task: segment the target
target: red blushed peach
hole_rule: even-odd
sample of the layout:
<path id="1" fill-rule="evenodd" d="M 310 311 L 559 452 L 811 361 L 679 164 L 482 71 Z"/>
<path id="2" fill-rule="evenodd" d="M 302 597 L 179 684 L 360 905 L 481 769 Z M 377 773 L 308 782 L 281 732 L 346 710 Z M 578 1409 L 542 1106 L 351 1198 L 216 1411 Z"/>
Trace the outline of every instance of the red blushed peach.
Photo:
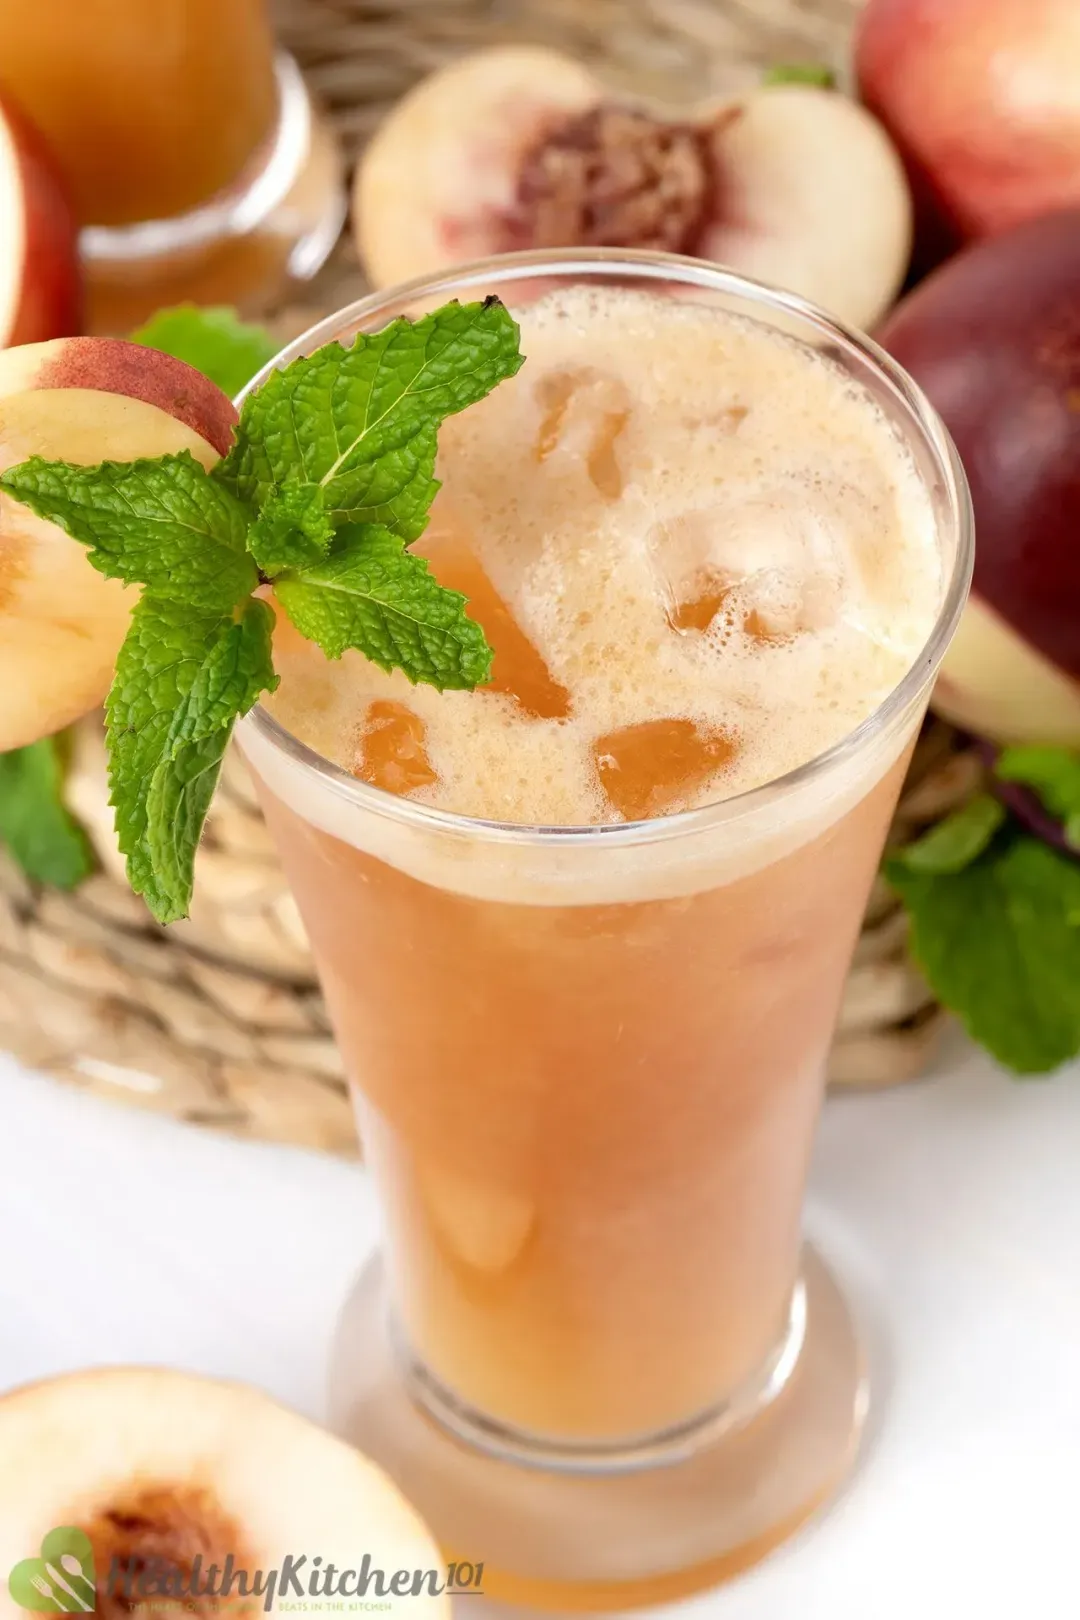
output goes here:
<path id="1" fill-rule="evenodd" d="M 399 103 L 369 145 L 357 173 L 354 207 L 358 246 L 371 280 L 381 286 L 512 249 L 605 245 L 666 250 L 715 260 L 802 294 L 855 325 L 871 325 L 889 306 L 903 278 L 910 252 L 911 208 L 902 166 L 886 134 L 866 110 L 837 94 L 805 85 L 766 85 L 733 100 L 695 108 L 662 110 L 612 102 L 588 69 L 541 47 L 496 47 L 463 59 L 431 75 Z"/>
<path id="2" fill-rule="evenodd" d="M 928 232 L 940 242 L 994 234 L 1033 217 L 1080 202 L 1080 6 L 1076 0 L 870 0 L 856 28 L 856 66 L 861 95 L 891 133 L 908 164 Z"/>
<path id="3" fill-rule="evenodd" d="M 77 250 L 77 226 L 62 183 L 40 137 L 21 114 L 0 101 L 0 348 L 61 336 L 79 330 L 81 295 Z"/>
<path id="4" fill-rule="evenodd" d="M 208 468 L 228 449 L 236 413 L 227 397 L 203 376 L 181 362 L 138 345 L 112 339 L 80 338 L 0 351 L 0 471 L 36 455 L 83 464 L 157 456 L 188 450 Z M 136 593 L 105 578 L 90 565 L 83 546 L 6 495 L 0 494 L 0 751 L 16 748 L 65 726 L 104 699 Z"/>
<path id="5" fill-rule="evenodd" d="M 977 537 L 972 603 L 953 648 L 946 658 L 936 703 L 946 712 L 994 738 L 1080 744 L 1080 208 L 1037 219 L 969 248 L 923 282 L 898 306 L 878 336 L 923 387 L 952 432 L 971 484 Z"/>

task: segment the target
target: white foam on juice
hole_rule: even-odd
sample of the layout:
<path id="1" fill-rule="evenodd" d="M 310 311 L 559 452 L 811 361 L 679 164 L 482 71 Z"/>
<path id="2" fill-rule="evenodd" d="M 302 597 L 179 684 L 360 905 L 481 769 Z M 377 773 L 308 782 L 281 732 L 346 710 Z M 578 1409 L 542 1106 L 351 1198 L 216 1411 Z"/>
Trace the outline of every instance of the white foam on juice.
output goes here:
<path id="1" fill-rule="evenodd" d="M 355 653 L 332 665 L 292 634 L 279 639 L 281 687 L 266 705 L 284 727 L 344 769 L 355 771 L 370 703 L 391 698 L 420 715 L 436 783 L 413 794 L 415 800 L 465 816 L 532 825 L 582 826 L 619 820 L 600 783 L 594 740 L 643 721 L 686 718 L 735 742 L 719 771 L 669 810 L 699 808 L 777 779 L 839 742 L 874 710 L 910 668 L 929 636 L 943 596 L 943 569 L 930 497 L 905 445 L 869 396 L 825 355 L 752 321 L 697 304 L 637 292 L 579 287 L 561 290 L 517 311 L 526 363 L 517 377 L 441 428 L 438 473 L 444 484 L 432 519 L 432 567 L 438 573 L 437 534 L 448 527 L 468 545 L 556 680 L 572 695 L 569 717 L 538 719 L 505 693 L 436 691 L 381 672 Z"/>

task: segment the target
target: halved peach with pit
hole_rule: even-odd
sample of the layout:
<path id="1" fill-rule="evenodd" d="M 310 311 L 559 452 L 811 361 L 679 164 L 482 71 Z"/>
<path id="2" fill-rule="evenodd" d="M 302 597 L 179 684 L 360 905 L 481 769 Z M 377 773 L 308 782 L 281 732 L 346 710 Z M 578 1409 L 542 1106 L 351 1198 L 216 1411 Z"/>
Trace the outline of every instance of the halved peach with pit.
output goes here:
<path id="1" fill-rule="evenodd" d="M 725 264 L 808 297 L 856 326 L 871 326 L 892 303 L 905 274 L 911 246 L 911 202 L 901 162 L 883 129 L 866 110 L 838 93 L 805 84 L 767 84 L 726 100 L 678 110 L 613 101 L 589 70 L 559 53 L 538 47 L 495 47 L 457 61 L 428 77 L 398 104 L 370 143 L 358 170 L 353 206 L 359 247 L 371 281 L 380 286 L 445 269 L 458 262 L 517 249 L 586 246 L 634 247 L 683 253 Z"/>
<path id="2" fill-rule="evenodd" d="M 162 1368 L 107 1366 L 46 1380 L 6 1394 L 0 1401 L 0 1562 L 13 1576 L 0 1595 L 0 1620 L 16 1620 L 35 1590 L 52 1596 L 38 1607 L 53 1613 L 96 1613 L 100 1620 L 124 1620 L 139 1609 L 199 1616 L 280 1614 L 291 1609 L 382 1609 L 391 1620 L 447 1620 L 451 1608 L 442 1556 L 421 1519 L 386 1475 L 358 1450 L 252 1387 Z M 384 1600 L 363 1602 L 357 1573 L 366 1559 Z M 323 1595 L 309 1604 L 313 1575 Z"/>
<path id="3" fill-rule="evenodd" d="M 118 339 L 81 337 L 0 351 L 0 471 L 36 455 L 85 465 L 189 451 L 208 468 L 230 447 L 236 414 L 230 400 L 202 374 L 170 356 Z M 0 752 L 16 748 L 60 729 L 104 700 L 136 593 L 93 569 L 82 545 L 5 494 L 0 494 Z"/>

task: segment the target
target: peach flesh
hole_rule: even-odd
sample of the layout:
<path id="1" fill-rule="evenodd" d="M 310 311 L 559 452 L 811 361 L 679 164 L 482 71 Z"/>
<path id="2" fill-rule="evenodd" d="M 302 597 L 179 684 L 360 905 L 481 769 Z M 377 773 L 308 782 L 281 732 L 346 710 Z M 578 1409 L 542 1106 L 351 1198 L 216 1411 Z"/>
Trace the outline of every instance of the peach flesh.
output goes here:
<path id="1" fill-rule="evenodd" d="M 601 245 L 676 250 L 721 262 L 800 292 L 857 325 L 871 325 L 893 301 L 910 251 L 910 201 L 900 161 L 880 126 L 864 109 L 840 95 L 797 84 L 763 88 L 731 101 L 664 112 L 613 104 L 587 69 L 558 53 L 536 48 L 495 48 L 461 59 L 424 80 L 395 108 L 369 145 L 358 170 L 353 207 L 359 249 L 372 282 L 382 286 L 488 254 L 536 246 Z"/>
<path id="2" fill-rule="evenodd" d="M 163 1600 L 199 1620 L 226 1613 L 263 1614 L 263 1594 L 240 1601 L 246 1585 L 240 1571 L 281 1571 L 288 1555 L 308 1557 L 299 1579 L 308 1582 L 312 1556 L 340 1571 L 357 1567 L 365 1550 L 373 1567 L 388 1572 L 446 1567 L 421 1518 L 389 1478 L 357 1449 L 253 1387 L 156 1367 L 105 1366 L 46 1379 L 6 1393 L 0 1401 L 0 1553 L 5 1571 L 36 1551 L 48 1526 L 78 1527 L 93 1546 L 98 1587 L 94 1608 L 99 1620 L 128 1620 L 140 1607 L 107 1577 L 114 1554 L 134 1577 L 156 1558 L 187 1579 L 200 1570 L 197 1596 Z M 448 1593 L 432 1594 L 426 1584 L 421 1595 L 390 1596 L 379 1605 L 392 1620 L 447 1620 L 452 1605 Z M 213 1597 L 211 1564 L 221 1572 L 227 1557 L 236 1570 L 230 1595 Z M 0 1611 L 3 1620 L 23 1615 L 5 1581 Z M 267 1606 L 278 1615 L 290 1606 L 281 1589 Z M 148 1600 L 154 1610 L 164 1606 L 159 1595 Z"/>
<path id="3" fill-rule="evenodd" d="M 124 460 L 188 451 L 209 468 L 230 443 L 236 412 L 226 397 L 196 371 L 166 356 L 117 339 L 79 338 L 0 352 L 0 468 L 7 469 L 35 454 L 89 465 L 105 459 Z M 5 494 L 0 494 L 0 752 L 23 746 L 70 723 L 105 698 L 136 593 L 99 574 L 89 563 L 82 545 Z"/>
<path id="4" fill-rule="evenodd" d="M 1080 685 L 1056 669 L 1006 625 L 991 608 L 974 596 L 969 602 L 934 689 L 933 708 L 964 729 L 1006 744 L 1030 742 L 1080 749 Z"/>

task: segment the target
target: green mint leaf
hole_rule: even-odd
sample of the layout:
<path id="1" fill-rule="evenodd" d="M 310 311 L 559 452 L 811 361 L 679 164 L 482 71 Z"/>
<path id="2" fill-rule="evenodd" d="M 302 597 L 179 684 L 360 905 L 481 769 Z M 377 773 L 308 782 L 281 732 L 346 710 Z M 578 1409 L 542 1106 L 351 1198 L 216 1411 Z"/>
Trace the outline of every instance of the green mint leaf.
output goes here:
<path id="1" fill-rule="evenodd" d="M 326 513 L 324 492 L 318 484 L 298 484 L 288 484 L 271 492 L 249 533 L 248 548 L 263 572 L 271 578 L 285 568 L 318 562 L 327 555 L 334 537 L 334 528 Z"/>
<path id="2" fill-rule="evenodd" d="M 190 896 L 195 848 L 220 763 L 234 720 L 254 704 L 262 690 L 276 685 L 271 659 L 272 610 L 262 601 L 249 600 L 241 616 L 193 610 L 188 604 L 145 594 L 135 608 L 107 704 L 111 796 L 121 851 L 126 855 L 129 880 L 161 923 L 185 916 Z"/>
<path id="3" fill-rule="evenodd" d="M 1080 1052 L 1080 866 L 1024 833 L 997 840 L 982 856 L 958 871 L 943 875 L 915 871 L 901 858 L 886 862 L 887 877 L 901 897 L 912 919 L 912 952 L 939 999 L 959 1017 L 972 1037 L 1007 1067 L 1021 1075 L 1050 1072 Z"/>
<path id="4" fill-rule="evenodd" d="M 981 856 L 1007 818 L 1006 808 L 989 794 L 980 794 L 947 817 L 916 841 L 896 853 L 894 859 L 911 872 L 935 875 L 957 873 Z"/>
<path id="5" fill-rule="evenodd" d="M 760 82 L 764 86 L 773 86 L 793 84 L 833 90 L 837 87 L 838 81 L 836 73 L 828 64 L 816 62 L 794 62 L 773 65 L 764 71 Z"/>
<path id="6" fill-rule="evenodd" d="M 93 859 L 87 838 L 64 805 L 62 760 L 59 741 L 54 736 L 0 755 L 0 840 L 31 879 L 63 889 L 73 888 L 92 871 Z"/>
<path id="7" fill-rule="evenodd" d="M 1064 835 L 1067 843 L 1080 852 L 1080 810 L 1066 818 L 1064 824 Z"/>
<path id="8" fill-rule="evenodd" d="M 358 650 L 383 669 L 401 668 L 413 682 L 423 681 L 440 689 L 472 687 L 489 679 L 492 655 L 481 628 L 465 615 L 465 597 L 438 585 L 425 560 L 407 551 L 401 537 L 378 525 L 364 525 L 342 530 L 332 556 L 314 566 L 286 571 L 275 580 L 275 595 L 297 629 L 335 659 L 350 647 Z"/>
<path id="9" fill-rule="evenodd" d="M 255 588 L 258 573 L 245 547 L 250 515 L 227 490 L 213 480 L 188 451 L 155 459 L 82 466 L 34 457 L 0 475 L 0 487 L 89 548 L 89 561 L 105 576 L 148 587 L 158 594 L 202 610 L 228 610 Z"/>
<path id="10" fill-rule="evenodd" d="M 1066 834 L 1070 842 L 1078 841 L 1068 830 L 1080 816 L 1080 754 L 1059 747 L 1027 745 L 1007 748 L 1002 751 L 994 767 L 995 773 L 1001 780 L 1023 784 L 1032 789 L 1052 816 L 1066 824 Z"/>
<path id="11" fill-rule="evenodd" d="M 160 311 L 132 335 L 133 341 L 172 356 L 198 369 L 232 398 L 274 357 L 278 347 L 264 328 L 238 320 L 235 310 L 222 306 L 201 308 L 191 304 L 184 304 Z"/>
<path id="12" fill-rule="evenodd" d="M 272 376 L 244 402 L 235 446 L 213 475 L 243 500 L 261 509 L 273 490 L 297 478 L 324 487 L 327 511 L 339 522 L 379 523 L 410 541 L 422 532 L 437 485 L 433 474 L 438 423 L 484 397 L 500 381 L 515 374 L 522 362 L 517 325 L 498 299 L 478 303 L 452 303 L 413 322 L 399 317 L 378 333 L 360 335 L 347 351 L 332 343 Z"/>
<path id="13" fill-rule="evenodd" d="M 224 729 L 176 747 L 155 767 L 146 792 L 146 819 L 145 850 L 153 870 L 153 895 L 158 905 L 152 907 L 160 922 L 172 922 L 187 915 L 193 890 L 194 858 L 234 725 L 232 720 Z"/>

